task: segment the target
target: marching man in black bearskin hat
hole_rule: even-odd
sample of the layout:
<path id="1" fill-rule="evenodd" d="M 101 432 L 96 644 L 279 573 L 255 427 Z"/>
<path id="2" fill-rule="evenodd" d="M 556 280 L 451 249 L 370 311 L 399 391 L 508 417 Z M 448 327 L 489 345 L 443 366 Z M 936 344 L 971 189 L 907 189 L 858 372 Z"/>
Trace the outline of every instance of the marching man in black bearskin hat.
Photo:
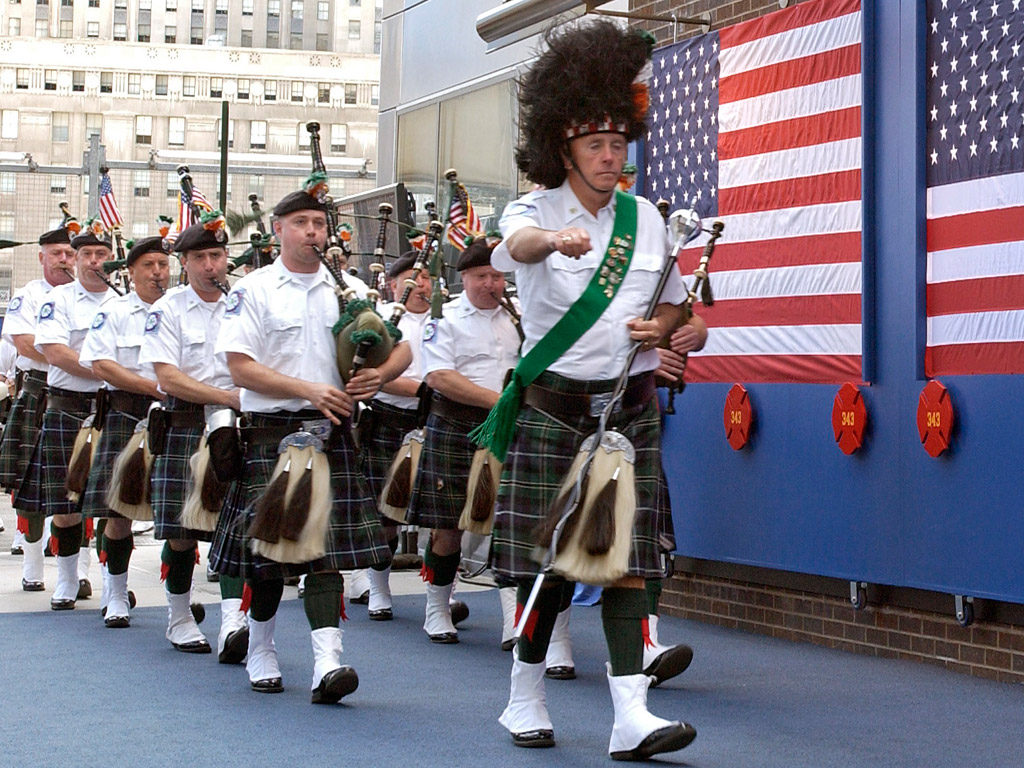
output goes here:
<path id="1" fill-rule="evenodd" d="M 523 142 L 516 154 L 520 170 L 541 187 L 507 206 L 499 224 L 505 239 L 492 256 L 494 269 L 515 272 L 523 313 L 523 357 L 502 397 L 475 438 L 504 463 L 493 533 L 494 570 L 519 582 L 518 612 L 524 611 L 539 567 L 534 553 L 551 547 L 553 529 L 567 507 L 563 499 L 575 471 L 574 456 L 595 428 L 636 343 L 642 344 L 631 365 L 619 408 L 612 412 L 582 490 L 577 512 L 567 519 L 555 550 L 554 571 L 565 578 L 603 584 L 602 619 L 609 652 L 608 679 L 615 713 L 608 752 L 614 760 L 639 760 L 686 747 L 697 734 L 692 725 L 658 718 L 647 710 L 648 677 L 642 672 L 648 610 L 643 579 L 662 576 L 658 539 L 657 493 L 660 470 L 660 429 L 653 376 L 659 365 L 656 345 L 682 323 L 685 291 L 679 272 L 672 270 L 650 320 L 641 319 L 655 295 L 670 250 L 665 223 L 655 206 L 616 189 L 627 159 L 627 144 L 646 131 L 647 94 L 643 78 L 651 54 L 650 36 L 606 22 L 589 20 L 549 31 L 545 49 L 520 85 Z M 543 583 L 522 626 L 515 652 L 509 702 L 500 719 L 518 747 L 552 746 L 555 740 L 544 694 L 545 654 L 560 606 L 565 583 L 550 575 Z M 614 472 L 600 478 L 599 457 L 607 452 L 622 454 Z M 574 558 L 576 569 L 560 566 Z"/>

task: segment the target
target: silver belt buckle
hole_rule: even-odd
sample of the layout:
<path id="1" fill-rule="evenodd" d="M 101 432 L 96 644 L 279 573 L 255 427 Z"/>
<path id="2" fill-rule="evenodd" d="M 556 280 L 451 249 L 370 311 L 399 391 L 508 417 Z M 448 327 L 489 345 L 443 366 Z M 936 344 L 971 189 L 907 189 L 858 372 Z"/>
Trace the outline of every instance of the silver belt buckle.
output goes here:
<path id="1" fill-rule="evenodd" d="M 325 419 L 305 420 L 301 422 L 302 431 L 309 432 L 326 444 L 332 429 L 332 425 L 329 419 Z"/>
<path id="2" fill-rule="evenodd" d="M 599 418 L 611 401 L 613 394 L 611 391 L 606 393 L 602 393 L 590 395 L 590 417 Z M 621 399 L 615 403 L 612 413 L 618 413 L 622 408 Z"/>

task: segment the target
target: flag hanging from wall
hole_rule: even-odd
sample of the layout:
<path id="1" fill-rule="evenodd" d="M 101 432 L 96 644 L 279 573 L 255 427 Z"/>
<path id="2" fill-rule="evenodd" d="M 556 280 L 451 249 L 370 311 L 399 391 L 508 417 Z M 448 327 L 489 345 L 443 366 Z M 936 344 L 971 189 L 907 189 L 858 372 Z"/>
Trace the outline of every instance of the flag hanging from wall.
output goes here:
<path id="1" fill-rule="evenodd" d="M 715 306 L 697 309 L 711 330 L 704 351 L 689 358 L 687 381 L 837 382 L 861 379 L 862 236 L 861 47 L 862 26 L 859 0 L 814 0 L 654 51 L 649 131 L 645 145 L 646 197 L 668 199 L 672 209 L 687 208 L 694 195 L 706 224 L 720 218 L 726 225 L 711 266 Z M 703 247 L 703 237 L 683 252 L 679 265 L 688 284 Z"/>
<path id="2" fill-rule="evenodd" d="M 955 2 L 927 0 L 926 121 L 927 319 L 926 375 L 1024 373 L 1024 140 L 1024 83 L 1020 77 L 1024 57 L 1024 10 L 1019 2 Z"/>

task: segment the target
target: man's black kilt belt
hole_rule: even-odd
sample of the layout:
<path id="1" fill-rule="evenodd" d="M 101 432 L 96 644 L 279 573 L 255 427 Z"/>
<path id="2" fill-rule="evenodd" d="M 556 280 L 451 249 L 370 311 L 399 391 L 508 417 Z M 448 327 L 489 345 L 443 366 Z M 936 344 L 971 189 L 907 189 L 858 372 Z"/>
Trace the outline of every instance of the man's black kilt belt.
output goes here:
<path id="1" fill-rule="evenodd" d="M 152 396 L 121 390 L 108 390 L 106 398 L 108 412 L 114 410 L 121 412 L 140 419 L 145 417 L 153 400 Z"/>
<path id="2" fill-rule="evenodd" d="M 607 403 L 608 393 L 596 394 L 574 394 L 547 389 L 532 383 L 525 389 L 524 398 L 525 403 L 541 411 L 567 418 L 576 418 L 584 416 L 598 417 L 603 407 L 603 402 Z M 621 402 L 621 410 L 628 410 L 643 406 L 655 395 L 656 387 L 653 374 L 638 376 L 636 380 L 625 389 Z"/>
<path id="3" fill-rule="evenodd" d="M 91 410 L 96 397 L 96 392 L 82 392 L 54 387 L 48 387 L 46 405 L 48 409 L 58 410 L 75 413 L 87 412 Z"/>
<path id="4" fill-rule="evenodd" d="M 486 419 L 490 409 L 460 403 L 446 397 L 435 391 L 432 396 L 431 413 L 437 415 L 442 418 L 481 423 Z"/>

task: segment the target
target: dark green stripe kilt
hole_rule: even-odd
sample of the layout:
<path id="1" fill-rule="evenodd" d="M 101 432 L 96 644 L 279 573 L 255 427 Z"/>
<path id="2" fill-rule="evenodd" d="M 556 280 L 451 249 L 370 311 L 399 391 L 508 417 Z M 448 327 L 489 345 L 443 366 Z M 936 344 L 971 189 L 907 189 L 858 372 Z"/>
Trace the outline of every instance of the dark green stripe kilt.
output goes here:
<path id="1" fill-rule="evenodd" d="M 40 395 L 23 390 L 17 396 L 12 406 L 0 443 L 0 487 L 7 491 L 15 490 L 26 473 L 39 432 L 37 425 L 37 410 Z"/>
<path id="2" fill-rule="evenodd" d="M 470 470 L 476 446 L 467 436 L 480 422 L 453 418 L 431 414 L 428 419 L 415 485 L 409 505 L 408 523 L 422 527 L 452 530 L 458 528 L 458 522 L 465 504 Z"/>
<path id="3" fill-rule="evenodd" d="M 122 517 L 118 514 L 107 507 L 106 497 L 114 463 L 118 455 L 132 438 L 139 418 L 120 411 L 110 411 L 107 416 L 90 470 L 87 488 L 82 502 L 82 514 L 86 517 Z"/>
<path id="4" fill-rule="evenodd" d="M 567 475 L 583 440 L 595 431 L 598 419 L 587 417 L 557 420 L 531 406 L 524 406 L 518 417 L 516 433 L 504 463 L 492 536 L 493 567 L 500 575 L 516 579 L 533 577 L 539 569 L 539 563 L 532 558 L 535 545 L 534 535 Z M 659 553 L 658 535 L 661 524 L 659 512 L 660 444 L 660 420 L 656 400 L 652 398 L 645 406 L 618 412 L 609 421 L 609 428 L 623 433 L 632 443 L 636 451 L 637 508 L 628 574 L 644 578 L 656 578 L 663 574 Z M 610 392 L 615 382 L 578 382 L 545 372 L 537 381 L 540 386 L 569 394 Z"/>
<path id="5" fill-rule="evenodd" d="M 192 479 L 189 460 L 199 447 L 204 427 L 191 428 L 168 428 L 164 452 L 155 458 L 151 473 L 151 487 L 154 522 L 154 538 L 160 540 L 177 539 L 211 541 L 213 533 L 184 528 L 180 523 L 181 511 L 192 484 Z"/>
<path id="6" fill-rule="evenodd" d="M 657 507 L 659 520 L 658 527 L 660 546 L 663 551 L 672 552 L 675 548 L 675 535 L 670 496 L 665 473 L 663 468 L 660 469 L 658 485 L 658 503 Z"/>
<path id="7" fill-rule="evenodd" d="M 241 488 L 233 489 L 221 514 L 211 552 L 211 563 L 220 573 L 261 580 L 301 575 L 310 572 L 335 571 L 363 568 L 390 561 L 391 554 L 383 535 L 375 501 L 359 468 L 354 446 L 348 424 L 344 423 L 335 430 L 343 430 L 341 439 L 332 438 L 332 447 L 328 453 L 333 501 L 325 556 L 310 563 L 293 564 L 279 563 L 252 553 L 247 544 L 245 533 L 252 521 L 254 504 L 268 484 L 278 460 L 277 445 L 247 446 Z M 250 414 L 253 427 L 280 425 L 312 417 L 283 413 L 279 414 Z M 318 414 L 312 418 L 323 418 Z"/>
<path id="8" fill-rule="evenodd" d="M 402 409 L 392 405 L 374 401 L 369 410 L 361 418 L 370 417 L 369 428 L 362 431 L 359 458 L 360 472 L 366 480 L 371 494 L 376 501 L 380 498 L 389 468 L 402 443 L 405 434 L 415 428 L 416 416 L 415 410 Z M 388 524 L 394 524 L 393 520 L 387 519 Z"/>
<path id="9" fill-rule="evenodd" d="M 66 478 L 74 443 L 84 418 L 89 415 L 88 409 L 77 412 L 58 410 L 49 407 L 44 413 L 43 424 L 24 477 L 15 495 L 13 506 L 25 517 L 33 517 L 79 513 L 81 506 L 81 499 L 77 502 L 70 502 L 67 498 Z"/>

